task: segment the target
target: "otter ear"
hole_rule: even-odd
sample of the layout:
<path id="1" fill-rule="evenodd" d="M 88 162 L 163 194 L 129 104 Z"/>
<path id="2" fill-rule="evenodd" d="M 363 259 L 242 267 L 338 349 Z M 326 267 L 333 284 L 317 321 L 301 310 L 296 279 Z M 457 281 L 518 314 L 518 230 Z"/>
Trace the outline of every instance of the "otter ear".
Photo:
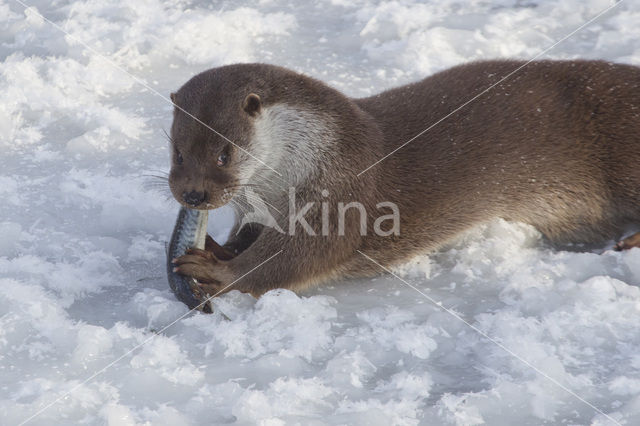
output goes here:
<path id="1" fill-rule="evenodd" d="M 170 98 L 173 104 L 176 104 L 176 93 L 171 93 L 170 96 Z"/>
<path id="2" fill-rule="evenodd" d="M 244 99 L 243 105 L 243 110 L 251 116 L 254 116 L 260 112 L 261 108 L 261 102 L 260 98 L 257 94 L 251 93 Z"/>

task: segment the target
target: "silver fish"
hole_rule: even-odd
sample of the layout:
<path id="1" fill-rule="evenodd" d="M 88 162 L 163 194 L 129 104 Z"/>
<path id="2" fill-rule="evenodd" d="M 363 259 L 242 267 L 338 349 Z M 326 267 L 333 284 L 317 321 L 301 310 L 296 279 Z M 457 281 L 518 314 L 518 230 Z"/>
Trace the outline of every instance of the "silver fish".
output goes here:
<path id="1" fill-rule="evenodd" d="M 207 234 L 208 210 L 195 210 L 181 207 L 176 222 L 169 245 L 167 255 L 167 270 L 169 285 L 178 299 L 184 303 L 191 309 L 196 308 L 206 313 L 212 313 L 212 307 L 210 301 L 203 302 L 206 296 L 199 289 L 196 281 L 192 278 L 173 272 L 174 265 L 172 264 L 172 260 L 185 254 L 186 250 L 190 248 L 195 248 L 204 249 Z"/>

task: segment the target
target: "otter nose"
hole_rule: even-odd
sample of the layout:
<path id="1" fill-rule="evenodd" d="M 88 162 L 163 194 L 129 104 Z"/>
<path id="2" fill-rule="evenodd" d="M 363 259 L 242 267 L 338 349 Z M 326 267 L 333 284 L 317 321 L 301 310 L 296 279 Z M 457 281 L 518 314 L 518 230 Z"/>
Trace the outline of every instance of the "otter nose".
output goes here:
<path id="1" fill-rule="evenodd" d="M 200 192 L 193 190 L 195 191 L 187 192 L 182 193 L 182 197 L 185 203 L 186 203 L 192 207 L 196 207 L 203 203 L 206 197 L 204 192 Z"/>

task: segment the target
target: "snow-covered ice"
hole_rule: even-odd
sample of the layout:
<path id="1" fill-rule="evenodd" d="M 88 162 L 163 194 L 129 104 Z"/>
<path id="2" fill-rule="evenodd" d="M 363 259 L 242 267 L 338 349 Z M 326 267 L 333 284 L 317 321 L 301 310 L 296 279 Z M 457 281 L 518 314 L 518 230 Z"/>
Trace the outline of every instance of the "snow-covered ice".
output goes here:
<path id="1" fill-rule="evenodd" d="M 162 130 L 170 128 L 171 106 L 149 88 L 166 96 L 200 70 L 233 62 L 259 61 L 282 65 L 319 78 L 352 96 L 365 96 L 469 60 L 500 57 L 531 58 L 613 3 L 609 0 L 543 0 L 311 1 L 258 0 L 246 2 L 186 0 L 120 2 L 115 0 L 25 0 L 0 0 L 0 371 L 0 425 L 17 424 L 31 417 L 29 424 L 189 425 L 204 424 L 388 424 L 463 425 L 613 424 L 604 414 L 622 424 L 640 425 L 640 249 L 612 253 L 611 244 L 593 247 L 550 247 L 533 228 L 500 220 L 472 230 L 450 247 L 399 269 L 400 277 L 468 323 L 462 322 L 390 274 L 376 279 L 327 284 L 299 295 L 279 289 L 257 300 L 233 291 L 216 301 L 217 309 L 230 316 L 191 314 L 165 329 L 188 310 L 169 291 L 164 270 L 164 250 L 178 208 L 175 202 L 147 184 L 148 176 L 168 170 L 168 146 Z M 640 65 L 640 8 L 637 0 L 627 0 L 546 54 L 550 58 L 599 58 Z M 229 211 L 222 209 L 211 218 L 213 236 L 220 239 L 230 227 Z"/>

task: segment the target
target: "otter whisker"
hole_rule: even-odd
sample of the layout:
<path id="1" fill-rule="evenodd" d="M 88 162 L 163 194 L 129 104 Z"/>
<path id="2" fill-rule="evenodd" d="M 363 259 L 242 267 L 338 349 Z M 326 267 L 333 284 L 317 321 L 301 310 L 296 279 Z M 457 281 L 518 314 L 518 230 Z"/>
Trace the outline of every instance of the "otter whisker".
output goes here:
<path id="1" fill-rule="evenodd" d="M 270 207 L 275 210 L 278 214 L 282 215 L 282 212 L 277 208 L 268 202 L 257 195 L 255 194 L 249 193 L 245 191 L 244 196 L 250 201 L 260 202 L 265 204 L 266 206 Z"/>
<path id="2" fill-rule="evenodd" d="M 142 183 L 142 187 L 145 188 L 154 188 L 165 189 L 169 190 L 170 189 L 166 182 L 148 180 L 150 181 L 145 181 Z"/>
<path id="3" fill-rule="evenodd" d="M 263 180 L 280 189 L 286 192 L 289 185 L 288 181 L 281 177 L 273 174 L 268 175 L 262 172 L 259 168 L 253 175 L 254 180 L 255 178 Z M 277 177 L 281 182 L 274 180 L 274 177 Z M 284 183 L 284 186 L 281 184 Z"/>
<path id="4" fill-rule="evenodd" d="M 278 177 L 279 181 L 274 178 L 276 175 L 261 174 L 260 172 L 256 172 L 254 176 L 265 181 L 278 188 L 284 191 L 286 191 L 288 186 L 288 182 L 282 178 Z"/>
<path id="5" fill-rule="evenodd" d="M 142 188 L 146 191 L 153 191 L 158 193 L 161 195 L 165 196 L 167 200 L 173 199 L 173 195 L 170 191 L 168 187 L 164 186 L 156 185 L 144 184 Z"/>
<path id="6" fill-rule="evenodd" d="M 169 175 L 169 171 L 162 169 L 149 169 L 146 171 L 150 172 L 168 176 Z"/>
<path id="7" fill-rule="evenodd" d="M 229 202 L 239 209 L 243 216 L 247 216 L 247 212 L 243 206 L 234 199 L 233 198 L 229 200 Z"/>
<path id="8" fill-rule="evenodd" d="M 164 182 L 168 182 L 168 176 L 155 175 L 149 174 L 145 174 L 140 177 L 157 179 Z"/>
<path id="9" fill-rule="evenodd" d="M 267 216 L 268 212 L 262 206 L 254 204 L 248 202 L 249 201 L 245 194 L 244 194 L 240 197 L 245 197 L 244 201 L 242 198 L 238 197 L 239 199 L 235 200 L 239 203 L 241 203 L 246 202 L 245 208 L 246 207 L 250 207 L 262 214 Z M 258 201 L 256 200 L 255 200 L 253 201 Z"/>
<path id="10" fill-rule="evenodd" d="M 168 141 L 172 144 L 173 144 L 173 140 L 166 130 L 163 127 L 162 131 L 166 137 Z"/>
<path id="11" fill-rule="evenodd" d="M 234 185 L 228 186 L 224 189 L 231 190 L 241 188 L 249 188 L 257 191 L 257 195 L 273 195 L 272 190 L 270 187 L 258 184 L 238 184 Z"/>
<path id="12" fill-rule="evenodd" d="M 167 176 L 152 174 L 144 174 L 136 177 L 143 180 L 142 184 L 143 188 L 150 188 L 152 187 L 169 189 L 168 180 Z"/>

